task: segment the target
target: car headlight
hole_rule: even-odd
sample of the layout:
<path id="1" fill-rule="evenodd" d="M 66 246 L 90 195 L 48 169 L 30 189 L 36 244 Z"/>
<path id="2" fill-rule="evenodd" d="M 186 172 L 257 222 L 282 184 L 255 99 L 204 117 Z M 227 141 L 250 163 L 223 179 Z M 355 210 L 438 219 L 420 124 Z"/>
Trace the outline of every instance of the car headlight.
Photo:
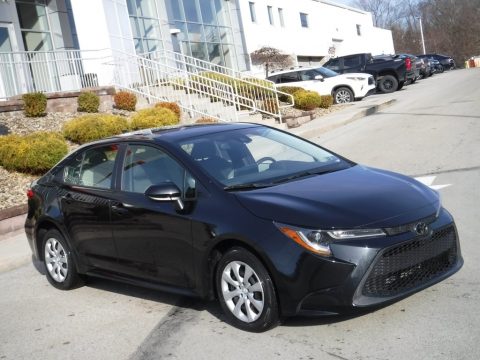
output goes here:
<path id="1" fill-rule="evenodd" d="M 275 224 L 281 232 L 304 248 L 317 254 L 323 256 L 331 256 L 332 254 L 330 247 L 330 243 L 341 240 L 384 236 L 387 234 L 381 229 L 359 229 L 337 230 L 321 230 L 309 229 L 278 223 Z"/>
<path id="2" fill-rule="evenodd" d="M 347 77 L 347 79 L 352 80 L 360 81 L 364 81 L 368 79 L 367 78 L 361 77 L 349 77 L 351 76 Z"/>

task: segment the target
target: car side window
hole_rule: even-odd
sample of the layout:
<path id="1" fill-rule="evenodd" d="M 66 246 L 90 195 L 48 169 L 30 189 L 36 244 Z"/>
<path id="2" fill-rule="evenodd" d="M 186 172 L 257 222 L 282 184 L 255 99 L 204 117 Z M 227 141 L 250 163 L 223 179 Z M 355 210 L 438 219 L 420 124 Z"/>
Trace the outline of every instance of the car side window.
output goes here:
<path id="1" fill-rule="evenodd" d="M 109 145 L 100 147 L 92 148 L 80 153 L 68 164 L 63 168 L 63 182 L 74 185 L 93 187 L 104 189 L 110 189 L 111 185 L 115 161 L 118 151 L 118 145 Z"/>
<path id="2" fill-rule="evenodd" d="M 332 70 L 336 71 L 341 69 L 340 59 L 336 58 L 338 59 L 332 59 L 328 62 L 328 66 L 327 67 Z"/>
<path id="3" fill-rule="evenodd" d="M 184 168 L 163 151 L 155 147 L 140 144 L 138 145 L 129 145 L 127 149 L 122 172 L 122 183 L 121 187 L 123 191 L 138 193 L 144 193 L 152 185 L 157 185 L 167 182 L 173 182 L 184 193 L 186 197 L 191 197 L 192 191 L 194 192 L 195 184 L 195 180 L 190 176 L 185 176 L 186 172 Z"/>
<path id="4" fill-rule="evenodd" d="M 357 56 L 350 56 L 344 58 L 344 68 L 347 69 L 359 67 L 361 64 L 360 58 Z"/>
<path id="5" fill-rule="evenodd" d="M 302 81 L 316 80 L 315 79 L 315 77 L 318 75 L 322 75 L 317 72 L 318 71 L 312 70 L 306 70 L 300 72 L 300 77 Z"/>
<path id="6" fill-rule="evenodd" d="M 278 74 L 278 79 L 277 83 L 284 83 L 295 82 L 299 81 L 298 74 L 297 72 L 290 72 L 292 73 L 287 73 L 279 75 Z"/>

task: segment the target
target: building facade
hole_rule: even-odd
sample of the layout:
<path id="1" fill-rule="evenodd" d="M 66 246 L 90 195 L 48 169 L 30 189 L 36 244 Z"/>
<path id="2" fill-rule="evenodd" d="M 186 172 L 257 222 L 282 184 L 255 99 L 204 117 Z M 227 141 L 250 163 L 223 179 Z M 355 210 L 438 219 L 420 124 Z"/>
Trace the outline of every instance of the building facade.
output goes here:
<path id="1" fill-rule="evenodd" d="M 28 75 L 20 74 L 8 64 L 13 62 L 29 62 L 34 84 L 57 81 L 56 88 L 65 89 L 74 80 L 72 66 L 62 69 L 55 56 L 55 66 L 50 65 L 48 52 L 59 52 L 73 49 L 115 51 L 131 54 L 144 54 L 165 49 L 242 71 L 260 72 L 252 66 L 249 54 L 263 46 L 271 46 L 292 55 L 299 65 L 316 64 L 324 57 L 333 54 L 340 55 L 359 52 L 370 52 L 374 54 L 394 53 L 391 31 L 374 28 L 370 13 L 323 0 L 91 0 L 0 0 L 0 98 L 19 91 L 17 87 L 30 88 Z M 30 52 L 25 61 L 22 52 Z M 30 65 L 36 58 L 39 65 Z"/>

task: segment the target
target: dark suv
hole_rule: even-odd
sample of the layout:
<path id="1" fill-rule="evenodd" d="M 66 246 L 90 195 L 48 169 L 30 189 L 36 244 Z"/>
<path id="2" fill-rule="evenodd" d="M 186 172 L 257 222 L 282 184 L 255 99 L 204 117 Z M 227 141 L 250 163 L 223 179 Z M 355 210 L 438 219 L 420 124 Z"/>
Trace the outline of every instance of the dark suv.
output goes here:
<path id="1" fill-rule="evenodd" d="M 421 54 L 423 55 L 418 55 L 418 57 L 423 58 L 432 58 L 440 62 L 440 64 L 443 68 L 445 70 L 450 70 L 455 69 L 456 65 L 454 60 L 452 57 L 444 55 L 436 54 Z"/>

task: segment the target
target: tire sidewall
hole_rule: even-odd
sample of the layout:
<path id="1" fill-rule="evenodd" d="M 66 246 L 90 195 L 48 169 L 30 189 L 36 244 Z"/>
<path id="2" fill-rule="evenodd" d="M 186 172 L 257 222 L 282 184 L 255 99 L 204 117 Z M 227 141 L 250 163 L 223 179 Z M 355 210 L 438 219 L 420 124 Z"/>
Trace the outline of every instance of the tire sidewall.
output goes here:
<path id="1" fill-rule="evenodd" d="M 65 239 L 58 230 L 49 230 L 44 236 L 42 242 L 42 255 L 47 279 L 51 285 L 58 289 L 63 290 L 67 290 L 72 288 L 76 285 L 79 280 L 74 260 L 70 248 L 67 243 Z M 67 260 L 67 266 L 68 272 L 66 277 L 63 282 L 58 282 L 52 278 L 47 268 L 45 253 L 45 248 L 47 240 L 53 238 L 59 242 L 62 246 L 66 254 Z"/>
<path id="2" fill-rule="evenodd" d="M 243 330 L 253 332 L 262 332 L 267 330 L 274 326 L 278 323 L 278 307 L 274 285 L 272 279 L 263 265 L 255 256 L 248 251 L 240 247 L 235 247 L 225 253 L 217 265 L 215 277 L 215 282 L 218 300 L 225 315 L 230 323 L 236 327 Z M 244 322 L 235 317 L 225 303 L 221 289 L 221 280 L 223 271 L 226 265 L 233 261 L 241 261 L 248 265 L 254 270 L 262 284 L 264 292 L 264 308 L 262 314 L 256 321 L 249 323 Z"/>
<path id="3" fill-rule="evenodd" d="M 384 93 L 391 93 L 397 90 L 398 86 L 398 82 L 396 78 L 394 76 L 390 75 L 385 75 L 381 80 L 379 86 L 380 91 L 381 91 Z M 391 81 L 392 83 L 392 88 L 390 89 L 385 89 L 385 82 L 388 82 L 386 81 Z"/>

